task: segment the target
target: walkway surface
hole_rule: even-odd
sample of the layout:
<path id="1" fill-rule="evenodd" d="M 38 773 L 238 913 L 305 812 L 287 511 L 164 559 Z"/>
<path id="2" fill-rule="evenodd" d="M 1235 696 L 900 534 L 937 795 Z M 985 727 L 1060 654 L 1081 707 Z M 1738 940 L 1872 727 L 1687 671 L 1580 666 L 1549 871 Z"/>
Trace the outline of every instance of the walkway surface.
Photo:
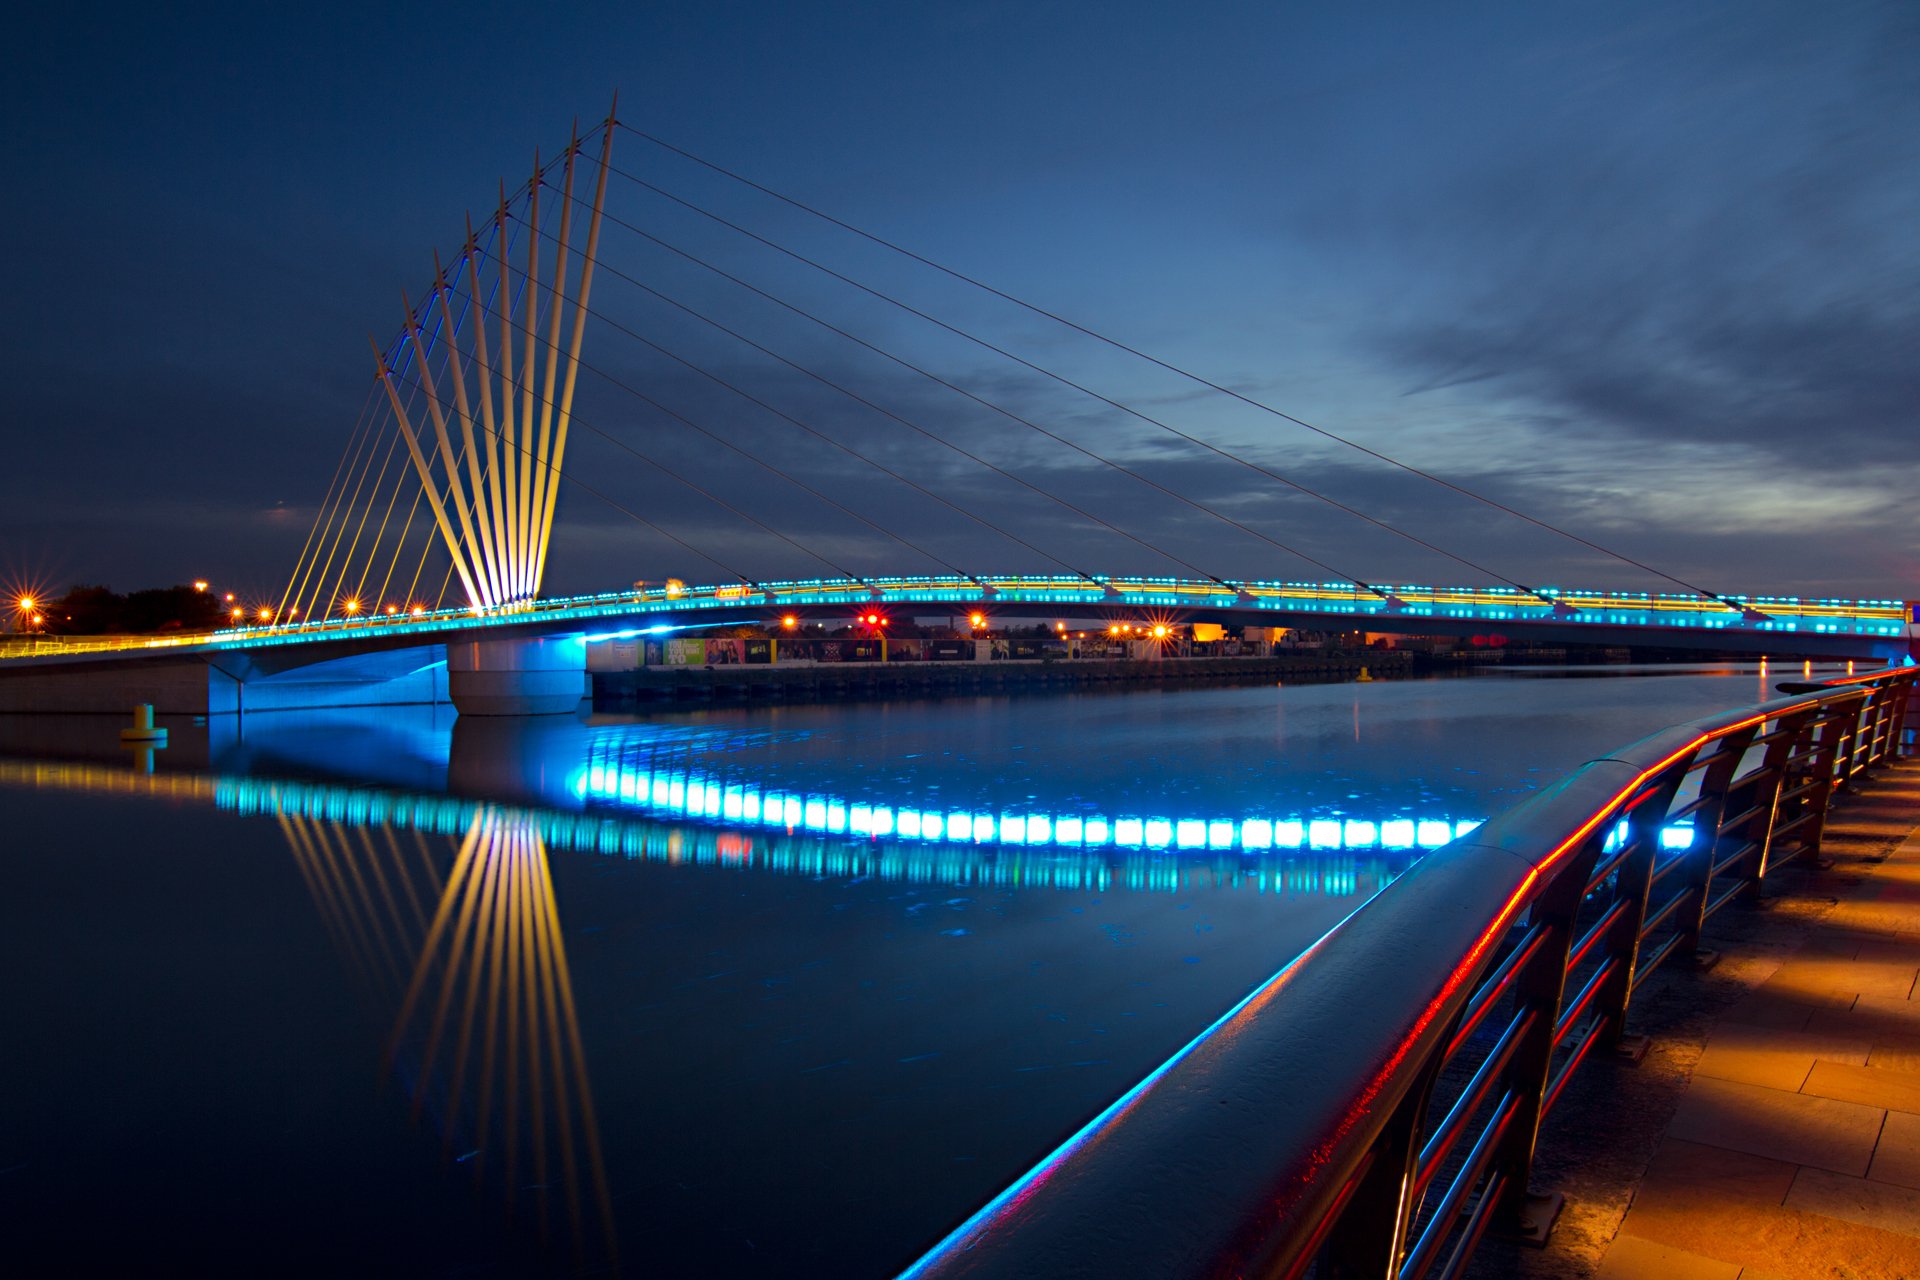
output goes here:
<path id="1" fill-rule="evenodd" d="M 1886 770 L 1834 810 L 1822 853 L 1830 865 L 1788 865 L 1768 881 L 1766 906 L 1732 906 L 1716 917 L 1707 942 L 1722 954 L 1711 970 L 1656 974 L 1637 999 L 1629 1028 L 1650 1034 L 1654 1043 L 1642 1065 L 1595 1064 L 1543 1128 L 1534 1186 L 1566 1193 L 1569 1203 L 1549 1247 L 1538 1251 L 1490 1240 L 1475 1260 L 1472 1275 L 1637 1280 L 1920 1279 L 1920 871 L 1920 760 Z"/>

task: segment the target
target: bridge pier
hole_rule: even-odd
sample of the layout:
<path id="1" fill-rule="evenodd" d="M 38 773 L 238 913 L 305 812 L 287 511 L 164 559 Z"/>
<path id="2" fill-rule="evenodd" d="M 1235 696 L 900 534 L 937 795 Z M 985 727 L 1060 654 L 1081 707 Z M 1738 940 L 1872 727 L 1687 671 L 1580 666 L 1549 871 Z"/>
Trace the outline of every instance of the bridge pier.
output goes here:
<path id="1" fill-rule="evenodd" d="M 453 641 L 446 643 L 448 688 L 451 700 L 461 716 L 523 716 L 571 713 L 588 693 L 584 634 L 524 638 Z"/>

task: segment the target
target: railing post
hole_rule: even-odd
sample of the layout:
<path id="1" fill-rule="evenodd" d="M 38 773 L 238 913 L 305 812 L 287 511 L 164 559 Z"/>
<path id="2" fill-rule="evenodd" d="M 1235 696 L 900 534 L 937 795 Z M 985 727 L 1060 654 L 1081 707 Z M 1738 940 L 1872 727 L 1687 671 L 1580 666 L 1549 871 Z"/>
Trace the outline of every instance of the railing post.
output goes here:
<path id="1" fill-rule="evenodd" d="M 1700 952 L 1714 869 L 1728 840 L 1722 829 L 1729 809 L 1738 794 L 1742 799 L 1758 785 L 1751 783 L 1735 788 L 1735 776 L 1760 727 L 1756 725 L 1721 738 L 1715 756 L 1705 765 L 1700 784 L 1700 794 L 1711 801 L 1695 812 L 1695 839 L 1686 854 L 1684 868 L 1686 900 L 1676 914 L 1681 941 L 1676 945 L 1696 955 Z M 1735 838 L 1745 841 L 1745 832 Z"/>
<path id="2" fill-rule="evenodd" d="M 1426 1112 L 1441 1061 L 1436 1054 L 1374 1143 L 1368 1167 L 1322 1246 L 1314 1274 L 1324 1280 L 1393 1280 L 1397 1275 L 1408 1246 L 1411 1227 L 1418 1206 L 1413 1191 Z"/>
<path id="3" fill-rule="evenodd" d="M 1805 804 L 1800 799 L 1783 806 L 1783 797 L 1795 775 L 1791 759 L 1812 741 L 1819 709 L 1817 704 L 1781 716 L 1775 723 L 1776 739 L 1768 744 L 1755 797 L 1756 812 L 1747 837 L 1757 848 L 1743 873 L 1749 898 L 1757 898 L 1760 886 L 1772 863 L 1775 832 Z M 1762 793 L 1768 793 L 1762 806 Z"/>
<path id="4" fill-rule="evenodd" d="M 1605 822 L 1585 839 L 1583 848 L 1562 867 L 1531 908 L 1532 917 L 1545 935 L 1538 951 L 1514 978 L 1516 1013 L 1531 1011 L 1534 1016 L 1506 1072 L 1518 1104 L 1492 1163 L 1490 1179 L 1501 1179 L 1503 1202 L 1499 1210 L 1504 1232 L 1542 1243 L 1551 1227 L 1551 1207 L 1542 1214 L 1540 1201 L 1530 1193 L 1529 1178 L 1555 1047 L 1555 1030 L 1564 996 L 1567 962 L 1585 886 L 1611 822 Z"/>
<path id="5" fill-rule="evenodd" d="M 1808 770 L 1813 785 L 1805 800 L 1810 817 L 1802 839 L 1803 850 L 1810 856 L 1817 856 L 1833 797 L 1845 782 L 1847 740 L 1857 724 L 1860 703 L 1852 707 L 1827 709 L 1819 720 L 1814 746 L 1814 754 Z"/>
<path id="6" fill-rule="evenodd" d="M 1597 1012 L 1606 1019 L 1604 1046 L 1617 1045 L 1625 1033 L 1626 1012 L 1631 999 L 1655 866 L 1661 849 L 1665 819 L 1691 759 L 1671 765 L 1665 776 L 1650 784 L 1627 813 L 1629 851 L 1616 872 L 1613 901 L 1628 906 L 1609 927 L 1605 948 L 1615 967 L 1594 998 Z"/>

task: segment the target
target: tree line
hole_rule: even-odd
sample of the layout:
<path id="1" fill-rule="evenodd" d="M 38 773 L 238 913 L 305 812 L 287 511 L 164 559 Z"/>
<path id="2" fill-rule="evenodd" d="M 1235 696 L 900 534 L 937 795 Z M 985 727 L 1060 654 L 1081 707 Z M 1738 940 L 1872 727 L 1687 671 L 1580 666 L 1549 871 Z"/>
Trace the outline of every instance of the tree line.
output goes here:
<path id="1" fill-rule="evenodd" d="M 186 584 L 119 594 L 102 585 L 78 585 L 44 607 L 44 632 L 59 635 L 133 634 L 181 630 L 202 632 L 224 625 L 226 620 L 219 596 Z"/>

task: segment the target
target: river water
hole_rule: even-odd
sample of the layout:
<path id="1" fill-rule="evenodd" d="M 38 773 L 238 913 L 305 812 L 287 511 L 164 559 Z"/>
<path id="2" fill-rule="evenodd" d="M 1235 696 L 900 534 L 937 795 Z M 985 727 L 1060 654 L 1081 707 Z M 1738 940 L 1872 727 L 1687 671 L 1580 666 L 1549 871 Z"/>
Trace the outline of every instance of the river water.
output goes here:
<path id="1" fill-rule="evenodd" d="M 895 1272 L 1431 847 L 1581 763 L 1673 722 L 1774 696 L 1768 673 L 1733 667 L 1510 669 L 1450 679 L 1063 694 L 797 707 L 675 708 L 509 724 L 408 708 L 175 724 L 165 751 L 127 752 L 102 719 L 0 717 L 0 1218 L 8 1263 L 38 1271 L 885 1276 Z"/>

